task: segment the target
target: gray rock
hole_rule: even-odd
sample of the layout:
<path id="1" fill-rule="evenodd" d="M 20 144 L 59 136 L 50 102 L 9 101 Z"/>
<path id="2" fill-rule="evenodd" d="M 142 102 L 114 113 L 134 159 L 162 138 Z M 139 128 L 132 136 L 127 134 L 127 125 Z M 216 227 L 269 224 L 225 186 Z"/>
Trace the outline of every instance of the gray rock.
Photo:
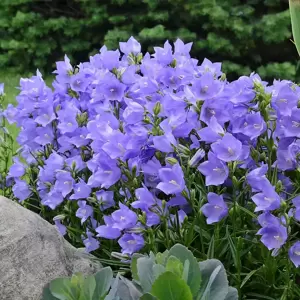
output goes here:
<path id="1" fill-rule="evenodd" d="M 85 255 L 82 251 L 78 250 L 71 245 L 60 235 L 55 227 L 43 219 L 38 215 L 26 209 L 17 203 L 0 196 L 0 300 L 37 300 L 41 299 L 42 291 L 44 286 L 53 279 L 60 277 L 67 277 L 76 272 L 81 272 L 85 274 L 92 274 L 97 272 L 102 267 L 89 255 Z"/>

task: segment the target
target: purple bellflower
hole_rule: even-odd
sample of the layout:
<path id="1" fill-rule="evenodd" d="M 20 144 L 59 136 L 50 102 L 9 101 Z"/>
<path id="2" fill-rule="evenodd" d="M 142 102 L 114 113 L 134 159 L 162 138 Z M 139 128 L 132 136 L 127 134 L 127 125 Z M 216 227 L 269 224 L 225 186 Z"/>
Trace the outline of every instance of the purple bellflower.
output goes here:
<path id="1" fill-rule="evenodd" d="M 202 213 L 206 216 L 206 220 L 207 224 L 212 224 L 218 222 L 224 218 L 228 213 L 228 209 L 227 205 L 224 201 L 222 195 L 218 195 L 214 193 L 211 192 L 207 194 L 208 203 L 204 204 L 201 209 Z"/>

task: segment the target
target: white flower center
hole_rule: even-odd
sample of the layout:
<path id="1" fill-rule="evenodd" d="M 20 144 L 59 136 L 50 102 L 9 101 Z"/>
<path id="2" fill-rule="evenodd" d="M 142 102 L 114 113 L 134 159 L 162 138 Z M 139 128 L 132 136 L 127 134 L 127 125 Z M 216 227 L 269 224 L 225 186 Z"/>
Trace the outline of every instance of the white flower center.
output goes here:
<path id="1" fill-rule="evenodd" d="M 174 185 L 179 186 L 179 185 L 175 180 L 171 180 L 168 182 Z"/>
<path id="2" fill-rule="evenodd" d="M 292 121 L 292 127 L 300 128 L 298 127 L 300 127 L 300 123 L 295 121 Z"/>
<path id="3" fill-rule="evenodd" d="M 283 99 L 279 99 L 278 102 L 281 103 L 287 103 L 288 102 L 287 99 L 281 98 Z"/>
<path id="4" fill-rule="evenodd" d="M 230 155 L 234 155 L 234 152 L 232 148 L 230 147 L 227 148 L 227 149 Z"/>
<path id="5" fill-rule="evenodd" d="M 126 243 L 133 245 L 135 245 L 137 243 L 136 240 L 130 240 Z"/>
<path id="6" fill-rule="evenodd" d="M 277 241 L 282 242 L 282 238 L 278 235 L 273 237 L 277 240 Z"/>

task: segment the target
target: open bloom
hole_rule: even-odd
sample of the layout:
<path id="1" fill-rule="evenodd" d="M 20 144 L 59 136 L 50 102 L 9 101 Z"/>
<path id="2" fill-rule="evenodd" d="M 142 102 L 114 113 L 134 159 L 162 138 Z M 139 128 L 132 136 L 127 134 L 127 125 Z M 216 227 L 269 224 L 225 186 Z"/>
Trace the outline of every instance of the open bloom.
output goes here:
<path id="1" fill-rule="evenodd" d="M 204 162 L 199 165 L 198 169 L 202 174 L 206 176 L 205 181 L 206 179 L 206 186 L 212 185 L 216 185 L 217 186 L 223 184 L 228 177 L 229 171 L 227 165 L 222 161 L 218 159 L 214 153 L 210 152 L 208 154 L 208 160 Z"/>
<path id="2" fill-rule="evenodd" d="M 272 225 L 270 224 L 260 229 L 257 233 L 258 235 L 262 235 L 261 240 L 264 245 L 270 250 L 274 249 L 278 249 L 282 247 L 285 243 L 287 239 L 287 229 L 285 226 L 281 225 Z"/>
<path id="3" fill-rule="evenodd" d="M 87 238 L 83 239 L 83 242 L 85 246 L 85 251 L 88 253 L 93 251 L 99 248 L 100 244 L 98 240 L 94 238 L 93 234 L 91 232 L 87 231 Z"/>
<path id="4" fill-rule="evenodd" d="M 299 267 L 300 265 L 300 243 L 299 241 L 295 243 L 294 243 L 292 247 L 290 248 L 288 254 L 289 252 L 289 257 L 291 261 L 292 261 L 295 266 L 295 267 Z"/>
<path id="5" fill-rule="evenodd" d="M 217 158 L 225 162 L 227 162 L 234 161 L 239 159 L 242 153 L 242 143 L 237 139 L 235 137 L 228 133 L 226 133 L 222 139 L 212 144 L 211 147 Z"/>
<path id="6" fill-rule="evenodd" d="M 211 192 L 207 194 L 208 203 L 203 205 L 201 209 L 202 213 L 207 217 L 207 221 L 206 219 L 207 224 L 210 224 L 218 222 L 225 217 L 228 213 L 228 209 L 227 205 L 224 201 L 222 195 L 218 195 L 214 193 Z"/>
<path id="7" fill-rule="evenodd" d="M 256 213 L 258 211 L 269 211 L 277 209 L 280 207 L 280 196 L 275 192 L 274 188 L 267 188 L 264 192 L 258 193 L 253 196 L 252 197 L 253 202 L 258 206 L 255 209 Z"/>
<path id="8" fill-rule="evenodd" d="M 142 235 L 138 234 L 130 233 L 132 234 L 126 233 L 118 240 L 118 242 L 122 249 L 122 253 L 124 254 L 128 254 L 130 255 L 144 247 L 144 239 Z"/>
<path id="9" fill-rule="evenodd" d="M 269 181 L 266 177 L 265 174 L 266 174 L 268 170 L 268 166 L 267 164 L 263 164 L 262 166 L 251 171 L 246 177 L 248 183 L 251 187 L 253 192 L 256 191 L 262 191 L 271 185 Z"/>
<path id="10" fill-rule="evenodd" d="M 89 205 L 86 204 L 86 201 L 78 201 L 78 205 L 79 207 L 77 211 L 76 212 L 76 217 L 80 218 L 81 220 L 81 224 L 83 224 L 91 215 L 92 217 L 93 212 L 93 208 Z"/>
<path id="11" fill-rule="evenodd" d="M 156 187 L 168 195 L 182 192 L 185 187 L 184 175 L 182 170 L 179 164 L 175 164 L 172 168 L 163 168 L 159 170 L 159 176 L 161 180 L 161 182 Z"/>

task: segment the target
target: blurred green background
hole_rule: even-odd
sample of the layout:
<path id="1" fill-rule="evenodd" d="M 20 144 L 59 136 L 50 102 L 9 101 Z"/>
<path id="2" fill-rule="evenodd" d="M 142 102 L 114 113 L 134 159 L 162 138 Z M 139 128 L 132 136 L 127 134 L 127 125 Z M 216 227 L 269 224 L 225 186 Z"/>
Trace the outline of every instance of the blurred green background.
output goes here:
<path id="1" fill-rule="evenodd" d="M 166 39 L 173 41 L 178 37 L 187 42 L 193 41 L 192 55 L 202 61 L 205 57 L 215 62 L 222 62 L 229 79 L 233 79 L 241 75 L 248 75 L 253 71 L 257 72 L 265 79 L 270 81 L 275 78 L 299 80 L 300 74 L 297 70 L 298 59 L 296 49 L 291 41 L 291 30 L 288 6 L 288 0 L 98 0 L 0 0 L 0 82 L 5 82 L 11 103 L 17 92 L 14 88 L 18 83 L 20 76 L 27 76 L 38 68 L 45 74 L 50 75 L 55 66 L 55 62 L 62 59 L 65 53 L 71 58 L 73 64 L 88 60 L 89 55 L 96 53 L 104 43 L 109 48 L 117 48 L 119 41 L 125 41 L 132 35 L 142 43 L 144 52 L 151 51 L 153 46 L 162 45 Z"/>

